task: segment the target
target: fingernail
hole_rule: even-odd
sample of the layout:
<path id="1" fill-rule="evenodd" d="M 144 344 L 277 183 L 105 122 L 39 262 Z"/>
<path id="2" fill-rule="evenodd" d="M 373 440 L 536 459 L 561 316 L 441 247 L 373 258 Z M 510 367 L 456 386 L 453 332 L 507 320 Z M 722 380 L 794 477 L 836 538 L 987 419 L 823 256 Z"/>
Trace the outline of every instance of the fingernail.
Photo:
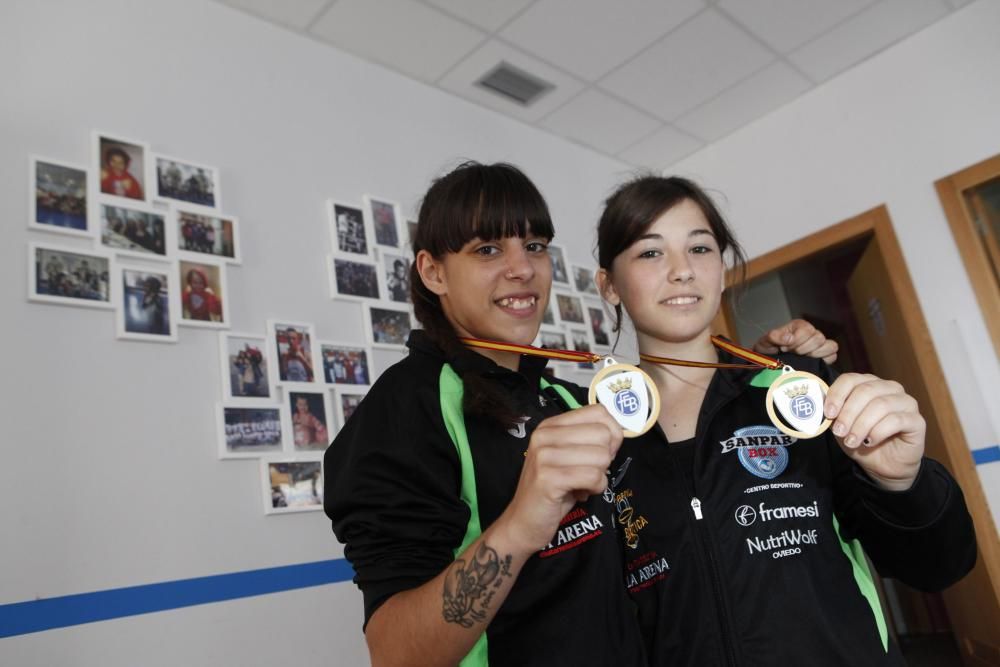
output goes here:
<path id="1" fill-rule="evenodd" d="M 872 442 L 870 438 L 866 437 L 863 441 L 863 443 L 866 447 L 867 446 L 871 445 L 871 441 Z"/>
<path id="2" fill-rule="evenodd" d="M 846 427 L 841 423 L 836 423 L 833 427 L 833 431 L 836 436 L 841 437 L 846 433 Z"/>
<path id="3" fill-rule="evenodd" d="M 835 418 L 839 410 L 839 406 L 829 403 L 824 406 L 824 413 L 827 418 Z"/>
<path id="4" fill-rule="evenodd" d="M 786 333 L 783 337 L 782 341 L 785 343 L 789 343 L 791 342 L 793 337 L 791 333 Z"/>
<path id="5" fill-rule="evenodd" d="M 846 446 L 850 447 L 854 447 L 857 441 L 857 437 L 853 435 L 848 435 L 844 442 Z"/>

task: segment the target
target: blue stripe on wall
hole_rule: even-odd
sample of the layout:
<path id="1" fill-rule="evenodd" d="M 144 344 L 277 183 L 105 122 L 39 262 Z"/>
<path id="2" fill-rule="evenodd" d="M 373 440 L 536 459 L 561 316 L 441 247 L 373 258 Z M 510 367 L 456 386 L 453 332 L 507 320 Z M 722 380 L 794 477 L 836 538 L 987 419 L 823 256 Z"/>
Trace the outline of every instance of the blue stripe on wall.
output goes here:
<path id="1" fill-rule="evenodd" d="M 1000 461 L 1000 445 L 986 447 L 972 450 L 973 459 L 976 465 L 981 465 L 987 463 Z"/>
<path id="2" fill-rule="evenodd" d="M 87 623 L 303 588 L 350 580 L 354 573 L 349 563 L 342 559 L 315 562 L 180 580 L 79 594 L 47 599 L 0 605 L 0 638 L 20 635 Z"/>

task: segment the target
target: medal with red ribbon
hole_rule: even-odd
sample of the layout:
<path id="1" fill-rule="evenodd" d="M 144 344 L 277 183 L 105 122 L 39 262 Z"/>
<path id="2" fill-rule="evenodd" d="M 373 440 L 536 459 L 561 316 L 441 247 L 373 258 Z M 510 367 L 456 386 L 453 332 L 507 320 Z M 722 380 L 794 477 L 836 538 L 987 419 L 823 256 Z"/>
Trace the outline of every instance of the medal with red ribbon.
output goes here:
<path id="1" fill-rule="evenodd" d="M 641 354 L 641 359 L 646 362 L 687 367 L 733 369 L 759 368 L 764 370 L 777 372 L 777 377 L 769 377 L 766 383 L 768 389 L 765 405 L 769 418 L 776 428 L 787 434 L 797 438 L 806 439 L 821 435 L 831 425 L 831 420 L 824 417 L 823 406 L 829 387 L 821 378 L 809 372 L 798 371 L 776 359 L 753 351 L 716 336 L 712 336 L 711 341 L 716 347 L 748 363 L 726 363 L 691 361 Z"/>

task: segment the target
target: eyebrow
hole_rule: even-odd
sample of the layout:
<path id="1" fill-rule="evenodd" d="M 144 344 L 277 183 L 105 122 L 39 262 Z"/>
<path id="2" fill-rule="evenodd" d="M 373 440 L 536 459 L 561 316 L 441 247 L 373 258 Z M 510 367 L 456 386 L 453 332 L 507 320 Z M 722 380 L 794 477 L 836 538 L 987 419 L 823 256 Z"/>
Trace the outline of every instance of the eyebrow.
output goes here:
<path id="1" fill-rule="evenodd" d="M 691 231 L 688 236 L 689 238 L 701 235 L 715 236 L 710 230 L 704 228 L 700 228 Z M 637 239 L 637 241 L 652 240 L 663 240 L 663 235 L 656 233 L 647 233 Z"/>

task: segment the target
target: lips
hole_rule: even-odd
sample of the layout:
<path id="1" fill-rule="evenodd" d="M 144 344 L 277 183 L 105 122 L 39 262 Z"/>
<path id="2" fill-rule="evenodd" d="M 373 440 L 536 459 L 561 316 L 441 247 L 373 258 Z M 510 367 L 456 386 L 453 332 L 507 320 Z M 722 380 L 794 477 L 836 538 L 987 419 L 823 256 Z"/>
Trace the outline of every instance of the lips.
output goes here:
<path id="1" fill-rule="evenodd" d="M 495 301 L 496 304 L 505 309 L 516 311 L 526 311 L 534 308 L 537 302 L 537 297 L 534 295 L 517 295 L 513 296 L 504 297 Z"/>
<path id="2" fill-rule="evenodd" d="M 692 305 L 698 303 L 701 299 L 701 297 L 696 295 L 681 295 L 666 299 L 660 302 L 665 305 L 678 306 Z"/>

